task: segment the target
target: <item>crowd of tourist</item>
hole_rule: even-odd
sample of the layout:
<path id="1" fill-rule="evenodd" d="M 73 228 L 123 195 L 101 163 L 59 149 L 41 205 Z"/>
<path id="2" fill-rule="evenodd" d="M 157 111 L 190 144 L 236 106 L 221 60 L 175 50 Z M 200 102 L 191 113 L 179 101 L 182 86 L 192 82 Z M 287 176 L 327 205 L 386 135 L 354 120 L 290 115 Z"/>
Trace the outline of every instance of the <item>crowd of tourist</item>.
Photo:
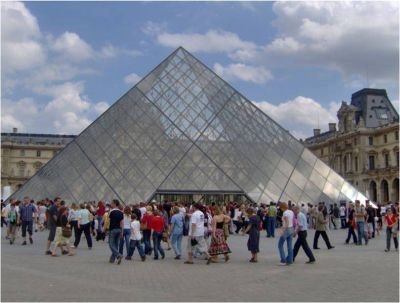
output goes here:
<path id="1" fill-rule="evenodd" d="M 75 203 L 68 205 L 58 196 L 53 200 L 46 199 L 36 202 L 27 197 L 20 201 L 12 200 L 6 205 L 1 202 L 1 226 L 7 228 L 6 237 L 13 245 L 17 236 L 17 232 L 21 231 L 22 245 L 27 245 L 27 234 L 30 244 L 33 244 L 33 232 L 48 230 L 48 236 L 45 254 L 57 257 L 57 247 L 63 255 L 74 255 L 84 233 L 88 249 L 92 249 L 94 241 L 107 241 L 111 252 L 109 263 L 121 264 L 124 255 L 126 260 L 132 260 L 136 248 L 140 259 L 143 263 L 150 255 L 155 260 L 163 260 L 166 255 L 165 250 L 173 250 L 176 261 L 182 258 L 182 237 L 187 236 L 187 254 L 184 264 L 194 264 L 194 258 L 203 255 L 207 264 L 218 262 L 218 256 L 222 255 L 225 262 L 229 261 L 230 250 L 228 236 L 235 234 L 248 235 L 247 248 L 251 255 L 249 262 L 258 263 L 259 246 L 261 234 L 265 229 L 267 238 L 275 238 L 275 228 L 279 228 L 278 248 L 281 265 L 290 265 L 294 263 L 301 247 L 308 258 L 307 264 L 315 263 L 316 259 L 307 241 L 307 231 L 314 228 L 313 250 L 319 250 L 318 239 L 322 237 L 328 249 L 333 249 L 327 231 L 340 228 L 348 230 L 345 244 L 349 244 L 352 238 L 354 245 L 366 245 L 386 226 L 386 252 L 390 251 L 392 238 L 396 252 L 398 248 L 399 214 L 399 202 L 380 205 L 375 209 L 368 200 L 364 207 L 358 200 L 340 205 L 334 204 L 327 207 L 323 201 L 316 205 L 294 205 L 290 201 L 257 205 L 250 203 L 237 203 L 204 205 L 200 203 L 156 202 L 122 205 L 117 199 L 110 202 L 84 202 L 79 205 Z"/>

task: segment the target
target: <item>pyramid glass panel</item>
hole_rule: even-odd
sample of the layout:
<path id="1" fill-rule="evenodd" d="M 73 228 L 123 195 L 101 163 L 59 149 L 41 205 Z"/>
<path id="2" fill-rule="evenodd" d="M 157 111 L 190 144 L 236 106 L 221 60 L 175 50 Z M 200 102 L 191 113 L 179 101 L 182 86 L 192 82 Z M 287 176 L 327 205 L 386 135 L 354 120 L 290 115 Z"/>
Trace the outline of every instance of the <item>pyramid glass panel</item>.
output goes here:
<path id="1" fill-rule="evenodd" d="M 192 55 L 182 48 L 178 48 L 116 102 L 57 155 L 43 167 L 20 189 L 11 197 L 20 199 L 27 195 L 35 199 L 60 196 L 70 201 L 103 200 L 119 199 L 124 203 L 148 201 L 158 192 L 200 192 L 241 193 L 254 202 L 265 202 L 281 200 L 290 200 L 295 203 L 315 203 L 321 200 L 331 203 L 365 197 L 308 150 L 283 128 Z"/>

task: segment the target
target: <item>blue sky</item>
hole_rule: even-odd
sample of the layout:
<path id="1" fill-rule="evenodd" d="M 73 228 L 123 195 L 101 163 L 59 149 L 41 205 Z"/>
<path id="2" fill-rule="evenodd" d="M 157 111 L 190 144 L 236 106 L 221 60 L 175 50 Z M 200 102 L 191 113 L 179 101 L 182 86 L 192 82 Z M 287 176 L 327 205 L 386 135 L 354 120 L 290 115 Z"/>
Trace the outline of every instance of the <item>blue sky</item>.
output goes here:
<path id="1" fill-rule="evenodd" d="M 349 101 L 352 93 L 365 87 L 386 88 L 390 98 L 398 109 L 399 95 L 399 8 L 397 2 L 141 2 L 26 2 L 2 3 L 2 131 L 11 131 L 11 127 L 18 127 L 21 132 L 59 133 L 78 134 L 140 79 L 149 72 L 178 46 L 183 46 L 227 81 L 298 138 L 304 138 L 312 134 L 312 129 L 319 126 L 324 132 L 329 122 L 336 122 L 336 113 L 342 100 Z"/>

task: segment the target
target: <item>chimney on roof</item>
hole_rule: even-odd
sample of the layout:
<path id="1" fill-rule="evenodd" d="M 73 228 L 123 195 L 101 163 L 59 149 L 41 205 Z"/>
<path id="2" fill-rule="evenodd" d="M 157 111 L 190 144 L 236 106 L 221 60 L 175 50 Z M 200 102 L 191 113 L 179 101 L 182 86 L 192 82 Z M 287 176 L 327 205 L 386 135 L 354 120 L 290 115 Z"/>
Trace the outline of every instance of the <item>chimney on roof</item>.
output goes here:
<path id="1" fill-rule="evenodd" d="M 316 136 L 320 135 L 320 129 L 313 129 L 314 136 Z"/>
<path id="2" fill-rule="evenodd" d="M 17 133 L 18 131 L 18 129 L 17 128 L 13 128 L 13 133 Z"/>
<path id="3" fill-rule="evenodd" d="M 329 128 L 329 131 L 336 131 L 336 123 L 330 123 L 328 124 Z"/>

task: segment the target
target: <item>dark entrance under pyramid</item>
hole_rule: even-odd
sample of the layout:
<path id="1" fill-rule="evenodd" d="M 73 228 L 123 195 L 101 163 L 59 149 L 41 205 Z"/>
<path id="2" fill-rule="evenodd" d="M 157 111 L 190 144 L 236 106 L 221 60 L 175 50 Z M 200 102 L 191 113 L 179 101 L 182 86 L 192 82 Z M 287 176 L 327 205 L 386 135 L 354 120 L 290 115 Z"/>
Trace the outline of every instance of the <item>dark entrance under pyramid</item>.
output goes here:
<path id="1" fill-rule="evenodd" d="M 10 197 L 20 199 L 27 195 L 35 199 L 60 196 L 69 201 L 109 200 L 116 198 L 125 203 L 151 200 L 160 193 L 180 192 L 185 193 L 241 193 L 252 202 L 287 201 L 306 203 L 316 203 L 321 200 L 329 203 L 359 199 L 364 201 L 366 198 L 340 176 L 318 159 L 293 136 L 183 48 L 178 48 L 88 127 L 81 134 L 35 174 L 24 186 Z"/>

